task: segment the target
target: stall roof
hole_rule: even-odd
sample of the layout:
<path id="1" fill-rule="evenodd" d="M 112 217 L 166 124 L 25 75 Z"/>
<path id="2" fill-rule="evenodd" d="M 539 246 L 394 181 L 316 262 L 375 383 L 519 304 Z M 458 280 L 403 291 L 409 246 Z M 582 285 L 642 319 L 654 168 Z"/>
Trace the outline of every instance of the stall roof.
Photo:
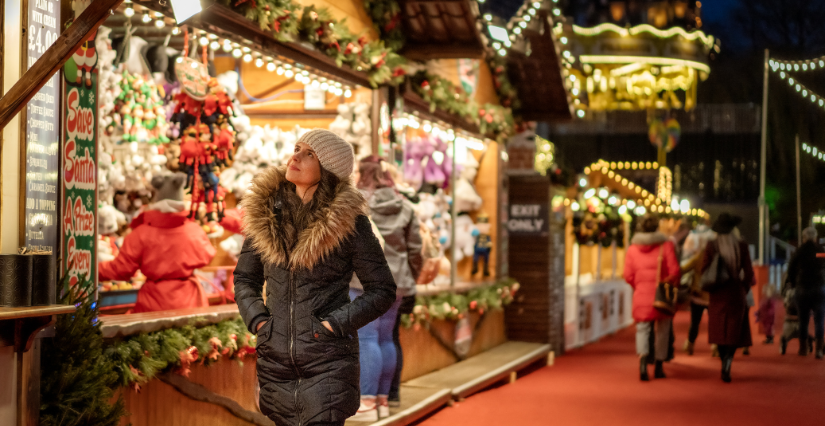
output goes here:
<path id="1" fill-rule="evenodd" d="M 541 27 L 534 31 L 525 31 L 525 35 L 530 43 L 532 53 L 528 56 L 512 52 L 507 56 L 508 64 L 508 74 L 512 83 L 517 87 L 521 107 L 520 112 L 526 121 L 552 121 L 569 119 L 573 118 L 573 110 L 568 93 L 564 85 L 563 68 L 560 57 L 560 52 L 553 37 L 552 22 L 546 10 L 541 10 L 539 14 Z"/>
<path id="2" fill-rule="evenodd" d="M 485 41 L 481 33 L 478 6 L 475 0 L 400 0 L 401 13 L 406 42 L 402 54 L 410 59 L 421 60 L 452 58 L 467 58 L 482 59 L 484 55 Z"/>

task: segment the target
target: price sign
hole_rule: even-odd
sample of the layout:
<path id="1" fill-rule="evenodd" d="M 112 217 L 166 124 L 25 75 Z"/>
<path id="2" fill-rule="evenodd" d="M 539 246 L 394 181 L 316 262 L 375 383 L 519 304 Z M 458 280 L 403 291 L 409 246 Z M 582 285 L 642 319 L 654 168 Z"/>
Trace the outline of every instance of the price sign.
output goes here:
<path id="1" fill-rule="evenodd" d="M 25 210 L 25 244 L 29 249 L 56 252 L 58 241 L 58 199 L 59 189 L 58 182 L 59 160 L 59 113 L 60 109 L 58 92 L 60 77 L 59 72 L 49 80 L 27 105 L 26 114 L 26 176 L 25 193 L 26 197 Z M 60 4 L 58 0 L 30 0 L 28 4 L 28 34 L 26 58 L 28 69 L 32 66 L 54 42 L 59 34 L 59 24 Z"/>

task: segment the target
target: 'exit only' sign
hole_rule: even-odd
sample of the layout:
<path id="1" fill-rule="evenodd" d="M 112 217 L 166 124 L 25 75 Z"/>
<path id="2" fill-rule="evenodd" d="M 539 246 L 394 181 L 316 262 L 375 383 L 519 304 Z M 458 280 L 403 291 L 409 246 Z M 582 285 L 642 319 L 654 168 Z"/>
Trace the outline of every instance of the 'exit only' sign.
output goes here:
<path id="1" fill-rule="evenodd" d="M 507 224 L 510 234 L 528 235 L 533 234 L 539 235 L 548 232 L 547 215 L 547 206 L 543 204 L 514 204 L 510 206 L 510 218 Z"/>

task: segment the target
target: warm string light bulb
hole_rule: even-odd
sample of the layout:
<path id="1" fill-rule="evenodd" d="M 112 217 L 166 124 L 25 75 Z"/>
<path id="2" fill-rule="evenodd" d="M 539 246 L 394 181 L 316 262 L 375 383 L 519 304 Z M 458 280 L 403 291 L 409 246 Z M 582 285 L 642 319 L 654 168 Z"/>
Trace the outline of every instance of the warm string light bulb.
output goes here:
<path id="1" fill-rule="evenodd" d="M 148 13 L 144 13 L 142 17 L 142 22 L 144 23 L 148 23 L 152 21 L 152 19 Z"/>
<path id="2" fill-rule="evenodd" d="M 133 17 L 135 13 L 134 9 L 130 6 L 125 9 L 124 11 L 124 15 L 129 18 Z"/>

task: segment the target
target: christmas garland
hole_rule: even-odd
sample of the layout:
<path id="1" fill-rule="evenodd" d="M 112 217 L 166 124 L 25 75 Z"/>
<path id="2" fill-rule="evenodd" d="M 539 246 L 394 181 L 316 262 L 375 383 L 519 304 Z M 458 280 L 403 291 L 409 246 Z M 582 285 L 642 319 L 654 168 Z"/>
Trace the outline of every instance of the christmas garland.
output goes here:
<path id="1" fill-rule="evenodd" d="M 488 104 L 479 107 L 477 103 L 471 99 L 465 90 L 444 78 L 424 72 L 420 72 L 412 77 L 412 86 L 415 92 L 425 101 L 430 104 L 430 111 L 433 112 L 437 109 L 445 111 L 463 118 L 479 127 L 481 133 L 495 140 L 500 143 L 504 143 L 514 132 L 515 126 L 511 109 L 503 106 Z"/>
<path id="2" fill-rule="evenodd" d="M 402 82 L 406 73 L 406 60 L 396 53 L 396 49 L 386 46 L 383 41 L 368 41 L 366 37 L 353 34 L 347 27 L 345 20 L 337 21 L 328 9 L 323 7 L 319 8 L 313 5 L 305 7 L 301 10 L 299 6 L 289 0 L 221 0 L 222 3 L 253 22 L 257 22 L 262 30 L 271 32 L 276 39 L 283 42 L 288 42 L 300 39 L 308 42 L 333 60 L 338 66 L 347 65 L 353 69 L 367 73 L 370 82 L 373 87 L 383 84 L 397 85 Z"/>
<path id="3" fill-rule="evenodd" d="M 515 294 L 520 289 L 520 284 L 514 280 L 510 279 L 493 285 L 476 288 L 465 294 L 458 294 L 448 291 L 431 296 L 420 296 L 416 298 L 416 304 L 411 314 L 401 316 L 401 323 L 406 327 L 418 330 L 423 324 L 427 329 L 432 321 L 437 320 L 457 321 L 463 318 L 470 312 L 476 312 L 482 315 L 487 311 L 501 309 L 512 302 Z"/>
<path id="4" fill-rule="evenodd" d="M 256 336 L 248 332 L 242 320 L 239 318 L 201 327 L 187 326 L 180 328 L 172 328 L 150 333 L 143 333 L 110 343 L 104 351 L 119 379 L 117 384 L 139 390 L 141 385 L 163 372 L 170 371 L 188 377 L 192 363 L 210 365 L 222 357 L 241 360 L 246 356 L 255 353 Z"/>
<path id="5" fill-rule="evenodd" d="M 396 0 L 364 0 L 364 5 L 372 21 L 374 26 L 379 33 L 382 40 L 384 40 L 387 46 L 395 51 L 400 51 L 406 43 L 406 36 L 404 35 L 401 23 L 401 8 Z"/>

